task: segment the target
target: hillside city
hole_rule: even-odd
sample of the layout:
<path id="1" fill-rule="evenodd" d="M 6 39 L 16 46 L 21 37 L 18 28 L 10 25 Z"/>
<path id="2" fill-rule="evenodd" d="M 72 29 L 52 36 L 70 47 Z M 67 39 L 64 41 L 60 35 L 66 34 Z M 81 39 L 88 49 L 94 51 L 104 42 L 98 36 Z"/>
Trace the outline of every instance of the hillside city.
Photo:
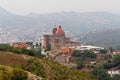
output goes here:
<path id="1" fill-rule="evenodd" d="M 120 18 L 119 16 L 104 12 L 96 12 L 84 13 L 70 12 L 56 13 L 45 15 L 39 15 L 33 14 L 25 16 L 21 16 L 13 14 L 0 7 L 0 18 L 0 32 L 0 80 L 119 80 L 120 76 L 120 27 L 120 23 L 119 25 Z M 6 17 L 11 17 L 9 18 Z"/>
<path id="2" fill-rule="evenodd" d="M 65 66 L 66 66 L 71 69 L 77 69 L 81 71 L 89 73 L 93 72 L 94 68 L 94 67 L 98 67 L 102 66 L 106 69 L 108 74 L 105 75 L 109 75 L 111 76 L 115 75 L 119 75 L 119 56 L 120 50 L 116 49 L 111 48 L 113 47 L 107 48 L 96 46 L 79 43 L 77 40 L 71 39 L 67 36 L 64 34 L 66 34 L 60 25 L 49 32 L 45 33 L 46 32 L 42 32 L 38 29 L 32 30 L 34 29 L 30 29 L 26 31 L 25 27 L 24 30 L 20 31 L 20 29 L 10 28 L 0 28 L 1 32 L 1 39 L 0 50 L 3 51 L 7 49 L 8 49 L 9 51 L 9 47 L 7 48 L 7 45 L 17 49 L 21 49 L 34 50 L 38 52 L 29 55 L 37 54 L 37 56 L 44 55 L 47 59 L 56 61 Z M 31 40 L 33 37 L 36 38 L 35 42 L 34 42 Z M 10 48 L 10 51 L 14 52 L 14 49 Z M 14 31 L 14 30 L 18 31 L 16 35 Z M 28 37 L 31 37 L 29 41 Z M 26 35 L 25 34 L 23 34 L 25 31 Z M 32 35 L 36 35 L 37 36 L 32 36 Z M 116 62 L 113 63 L 113 60 L 114 61 Z M 98 76 L 95 74 L 94 74 L 94 75 Z M 26 34 L 31 34 L 29 35 Z M 18 36 L 20 35 L 21 37 Z M 6 45 L 6 49 L 5 47 Z M 17 53 L 19 53 L 18 51 Z M 28 52 L 27 54 L 29 54 Z M 111 62 L 109 62 L 110 60 Z M 99 70 L 98 68 L 97 70 Z M 41 78 L 39 79 L 41 80 Z M 22 38 L 23 37 L 25 38 Z M 16 51 L 15 52 L 16 54 Z"/>

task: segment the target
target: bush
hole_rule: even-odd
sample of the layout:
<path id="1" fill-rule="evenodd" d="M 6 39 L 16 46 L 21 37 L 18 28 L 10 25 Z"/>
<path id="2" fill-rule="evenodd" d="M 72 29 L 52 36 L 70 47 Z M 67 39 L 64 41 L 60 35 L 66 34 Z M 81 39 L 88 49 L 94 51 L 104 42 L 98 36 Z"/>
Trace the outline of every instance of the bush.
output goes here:
<path id="1" fill-rule="evenodd" d="M 8 69 L 10 68 L 6 67 L 0 65 L 0 80 L 27 80 L 28 76 L 27 72 L 26 72 L 23 70 L 19 68 L 14 68 Z"/>
<path id="2" fill-rule="evenodd" d="M 102 49 L 101 48 L 100 53 L 105 54 L 107 53 L 107 50 L 106 49 Z"/>
<path id="3" fill-rule="evenodd" d="M 76 61 L 77 67 L 78 69 L 82 68 L 84 66 L 83 63 L 84 62 L 79 61 L 77 63 Z"/>
<path id="4" fill-rule="evenodd" d="M 112 80 L 116 80 L 120 79 L 120 74 L 115 74 L 114 76 L 113 74 Z"/>
<path id="5" fill-rule="evenodd" d="M 10 71 L 7 70 L 6 67 L 0 65 L 0 80 L 11 80 L 11 76 Z"/>
<path id="6" fill-rule="evenodd" d="M 47 76 L 44 71 L 44 68 L 41 64 L 39 60 L 40 59 L 35 58 L 33 59 L 29 59 L 27 63 L 27 69 L 25 66 L 24 69 L 35 74 L 39 76 L 41 76 L 45 78 Z"/>
<path id="7" fill-rule="evenodd" d="M 114 56 L 114 58 L 110 61 L 108 61 L 108 62 L 104 64 L 104 68 L 109 69 L 116 66 L 120 65 L 120 54 L 118 54 Z"/>
<path id="8" fill-rule="evenodd" d="M 73 57 L 80 57 L 82 53 L 80 50 L 74 50 L 72 54 Z"/>
<path id="9" fill-rule="evenodd" d="M 27 80 L 28 75 L 27 72 L 26 72 L 23 70 L 19 68 L 13 68 L 12 75 L 12 80 Z"/>
<path id="10" fill-rule="evenodd" d="M 37 56 L 42 56 L 41 53 L 41 49 L 36 49 L 38 50 L 34 50 L 34 54 Z"/>
<path id="11" fill-rule="evenodd" d="M 97 78 L 99 80 L 111 80 L 111 78 L 106 69 L 105 69 L 101 67 L 97 67 L 99 68 L 94 68 L 92 72 L 93 76 Z"/>
<path id="12" fill-rule="evenodd" d="M 9 51 L 19 54 L 24 54 L 32 56 L 35 56 L 35 51 L 34 50 L 30 50 L 23 48 L 16 48 L 9 46 L 11 45 L 4 44 L 0 44 L 0 51 Z"/>

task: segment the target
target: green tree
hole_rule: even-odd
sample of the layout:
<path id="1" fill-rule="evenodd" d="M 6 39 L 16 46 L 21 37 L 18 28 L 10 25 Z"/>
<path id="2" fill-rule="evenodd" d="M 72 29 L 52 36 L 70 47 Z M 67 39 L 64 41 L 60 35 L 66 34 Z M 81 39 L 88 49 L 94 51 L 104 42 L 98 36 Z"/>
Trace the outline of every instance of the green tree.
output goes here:
<path id="1" fill-rule="evenodd" d="M 104 68 L 108 69 L 116 66 L 120 65 L 120 54 L 116 54 L 118 55 L 115 55 L 113 59 L 108 61 L 104 64 Z"/>
<path id="2" fill-rule="evenodd" d="M 74 50 L 72 54 L 73 57 L 80 57 L 82 53 L 80 50 Z"/>
<path id="3" fill-rule="evenodd" d="M 106 49 L 102 49 L 99 51 L 103 54 L 107 53 L 107 50 Z"/>
<path id="4" fill-rule="evenodd" d="M 120 78 L 120 74 L 115 74 L 114 76 L 113 74 L 112 80 L 119 80 Z"/>
<path id="5" fill-rule="evenodd" d="M 111 80 L 111 78 L 106 69 L 105 69 L 101 67 L 97 67 L 99 68 L 94 68 L 92 72 L 93 76 L 97 78 L 99 80 Z"/>
<path id="6" fill-rule="evenodd" d="M 108 60 L 107 63 L 106 63 L 103 65 L 105 69 L 109 69 L 113 67 L 114 65 L 112 61 L 110 60 Z"/>
<path id="7" fill-rule="evenodd" d="M 35 49 L 34 54 L 37 56 L 41 56 L 41 49 L 40 48 L 36 50 Z"/>
<path id="8" fill-rule="evenodd" d="M 84 54 L 83 53 L 84 57 L 91 58 L 96 58 L 97 55 L 95 54 L 90 50 L 86 50 L 83 52 Z"/>
<path id="9" fill-rule="evenodd" d="M 120 54 L 119 54 L 115 55 L 115 57 L 113 58 L 113 62 L 115 65 L 119 65 L 120 63 Z"/>
<path id="10" fill-rule="evenodd" d="M 40 49 L 42 47 L 42 43 L 40 41 Z"/>
<path id="11" fill-rule="evenodd" d="M 76 62 L 77 66 L 77 69 L 79 69 L 83 67 L 83 65 L 84 67 L 83 62 L 79 61 Z"/>
<path id="12" fill-rule="evenodd" d="M 47 44 L 45 51 L 50 51 L 51 49 L 51 44 Z"/>

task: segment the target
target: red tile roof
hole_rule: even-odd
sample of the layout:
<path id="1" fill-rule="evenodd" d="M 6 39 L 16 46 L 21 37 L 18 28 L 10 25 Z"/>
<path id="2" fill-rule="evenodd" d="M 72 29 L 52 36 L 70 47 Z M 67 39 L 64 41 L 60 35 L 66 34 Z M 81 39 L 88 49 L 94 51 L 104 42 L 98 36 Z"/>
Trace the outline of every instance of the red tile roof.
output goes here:
<path id="1" fill-rule="evenodd" d="M 61 36 L 65 35 L 65 34 L 62 28 L 61 27 L 60 25 L 56 32 L 56 35 Z"/>
<path id="2" fill-rule="evenodd" d="M 30 47 L 26 42 L 22 42 L 20 43 L 13 43 L 13 47 L 18 48 L 25 48 Z"/>

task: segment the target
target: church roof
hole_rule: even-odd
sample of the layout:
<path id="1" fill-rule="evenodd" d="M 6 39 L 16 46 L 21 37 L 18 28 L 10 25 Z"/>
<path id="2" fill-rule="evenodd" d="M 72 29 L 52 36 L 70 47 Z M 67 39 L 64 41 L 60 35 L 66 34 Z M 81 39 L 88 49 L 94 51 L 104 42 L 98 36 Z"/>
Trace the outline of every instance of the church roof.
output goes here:
<path id="1" fill-rule="evenodd" d="M 62 28 L 61 27 L 60 25 L 56 32 L 56 35 L 61 36 L 65 35 L 65 34 Z"/>

